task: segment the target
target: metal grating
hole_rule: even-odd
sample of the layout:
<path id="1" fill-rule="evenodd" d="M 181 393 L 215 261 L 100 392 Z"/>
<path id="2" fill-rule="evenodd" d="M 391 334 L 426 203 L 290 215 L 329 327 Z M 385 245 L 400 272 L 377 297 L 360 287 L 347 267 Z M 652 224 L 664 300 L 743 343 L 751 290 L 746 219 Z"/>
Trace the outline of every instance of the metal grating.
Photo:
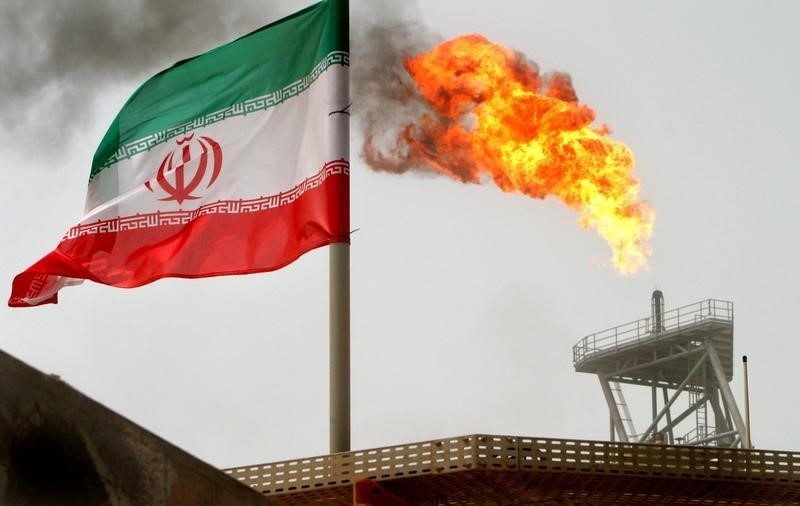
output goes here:
<path id="1" fill-rule="evenodd" d="M 519 504 L 519 500 L 536 501 L 545 500 L 574 501 L 578 504 L 613 504 L 617 501 L 655 503 L 692 503 L 691 494 L 705 497 L 702 502 L 714 504 L 800 504 L 800 453 L 793 452 L 624 443 L 487 435 L 470 435 L 459 437 L 230 469 L 226 473 L 276 500 L 280 504 L 352 504 L 351 485 L 362 479 L 376 480 L 411 504 Z"/>

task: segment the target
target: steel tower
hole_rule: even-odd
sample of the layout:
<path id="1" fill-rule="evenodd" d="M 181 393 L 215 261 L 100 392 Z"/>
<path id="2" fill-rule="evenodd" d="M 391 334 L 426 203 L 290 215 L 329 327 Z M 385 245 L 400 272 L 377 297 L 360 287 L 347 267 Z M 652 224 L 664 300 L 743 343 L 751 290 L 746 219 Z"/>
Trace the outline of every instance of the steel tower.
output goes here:
<path id="1" fill-rule="evenodd" d="M 733 375 L 733 302 L 709 299 L 668 311 L 664 310 L 664 299 L 661 291 L 656 290 L 651 298 L 651 316 L 586 336 L 573 347 L 574 368 L 579 372 L 597 374 L 609 409 L 612 441 L 617 437 L 623 442 L 646 442 L 728 447 L 741 447 L 745 430 L 745 425 L 729 385 Z M 632 412 L 623 393 L 622 385 L 646 387 L 650 390 L 650 408 L 644 430 L 638 433 Z M 642 411 L 633 411 L 641 417 Z"/>

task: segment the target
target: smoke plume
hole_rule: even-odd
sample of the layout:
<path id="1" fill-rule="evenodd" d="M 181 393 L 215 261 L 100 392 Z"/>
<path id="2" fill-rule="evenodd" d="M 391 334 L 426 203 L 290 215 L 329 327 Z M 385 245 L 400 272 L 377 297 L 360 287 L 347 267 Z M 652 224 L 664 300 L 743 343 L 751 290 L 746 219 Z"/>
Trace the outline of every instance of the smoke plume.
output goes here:
<path id="1" fill-rule="evenodd" d="M 352 3 L 351 42 L 352 63 L 351 72 L 351 94 L 353 98 L 354 126 L 370 140 L 380 144 L 392 141 L 399 129 L 413 121 L 429 108 L 420 95 L 414 82 L 404 66 L 405 58 L 430 49 L 443 40 L 440 36 L 424 25 L 415 1 L 405 1 L 377 0 Z M 370 164 L 373 169 L 382 170 L 377 164 Z M 366 150 L 362 155 L 369 162 Z"/>
<path id="2" fill-rule="evenodd" d="M 261 0 L 236 0 L 235 7 L 223 0 L 4 0 L 0 5 L 0 96 L 3 106 L 0 112 L 0 128 L 12 132 L 15 139 L 32 142 L 45 138 L 52 150 L 59 151 L 70 139 L 70 132 L 85 126 L 94 118 L 95 101 L 111 84 L 130 84 L 131 90 L 151 75 L 181 59 L 195 55 L 257 28 L 275 17 L 276 8 Z"/>
<path id="3" fill-rule="evenodd" d="M 131 91 L 148 77 L 179 60 L 193 56 L 246 33 L 313 2 L 284 1 L 278 4 L 261 0 L 237 0 L 234 5 L 224 0 L 56 0 L 50 1 L 4 0 L 0 5 L 0 90 L 0 129 L 10 133 L 18 147 L 35 148 L 41 155 L 42 138 L 53 154 L 61 152 L 71 139 L 71 134 L 93 122 L 96 102 L 113 85 L 129 86 Z M 355 127 L 365 128 L 369 125 L 398 125 L 420 112 L 421 101 L 408 102 L 404 97 L 417 92 L 402 64 L 404 57 L 429 49 L 439 41 L 439 37 L 423 26 L 415 1 L 353 0 L 351 4 L 352 67 Z"/>

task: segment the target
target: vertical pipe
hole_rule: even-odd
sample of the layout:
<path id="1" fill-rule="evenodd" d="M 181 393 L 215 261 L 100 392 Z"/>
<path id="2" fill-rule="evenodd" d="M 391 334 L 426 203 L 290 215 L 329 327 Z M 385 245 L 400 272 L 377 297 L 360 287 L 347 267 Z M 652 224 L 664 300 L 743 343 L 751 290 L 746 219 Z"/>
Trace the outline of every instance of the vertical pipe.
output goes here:
<path id="1" fill-rule="evenodd" d="M 350 451 L 350 310 L 349 243 L 332 243 L 330 247 L 330 409 L 330 453 Z"/>
<path id="2" fill-rule="evenodd" d="M 747 357 L 745 354 L 742 358 L 743 362 L 744 390 L 744 399 L 745 421 L 745 435 L 743 439 L 743 443 L 744 447 L 749 449 L 752 448 L 750 424 L 749 394 L 749 383 L 748 376 Z"/>
<path id="3" fill-rule="evenodd" d="M 663 293 L 659 290 L 655 290 L 652 295 L 651 300 L 651 315 L 653 326 L 652 331 L 656 334 L 665 330 L 664 317 L 664 306 L 665 308 Z"/>

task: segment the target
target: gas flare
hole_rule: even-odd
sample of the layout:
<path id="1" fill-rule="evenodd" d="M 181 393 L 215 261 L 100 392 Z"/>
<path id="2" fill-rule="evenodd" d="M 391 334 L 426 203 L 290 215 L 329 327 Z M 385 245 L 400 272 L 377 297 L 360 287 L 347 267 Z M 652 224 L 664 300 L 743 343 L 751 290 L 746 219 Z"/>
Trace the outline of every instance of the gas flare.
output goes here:
<path id="1" fill-rule="evenodd" d="M 639 199 L 639 182 L 633 174 L 634 160 L 631 152 L 623 143 L 610 139 L 607 125 L 594 127 L 595 113 L 589 106 L 579 103 L 569 75 L 559 73 L 541 76 L 537 66 L 515 51 L 491 42 L 479 35 L 466 35 L 440 44 L 429 52 L 406 58 L 403 64 L 417 90 L 405 89 L 406 101 L 423 100 L 427 110 L 402 128 L 386 152 L 377 146 L 375 125 L 368 129 L 363 156 L 374 169 L 398 173 L 414 169 L 429 169 L 466 183 L 478 183 L 487 175 L 505 192 L 520 192 L 534 198 L 553 196 L 578 213 L 581 225 L 587 229 L 594 228 L 611 245 L 613 267 L 622 274 L 631 274 L 646 266 L 651 250 L 649 245 L 655 214 L 649 205 Z"/>

